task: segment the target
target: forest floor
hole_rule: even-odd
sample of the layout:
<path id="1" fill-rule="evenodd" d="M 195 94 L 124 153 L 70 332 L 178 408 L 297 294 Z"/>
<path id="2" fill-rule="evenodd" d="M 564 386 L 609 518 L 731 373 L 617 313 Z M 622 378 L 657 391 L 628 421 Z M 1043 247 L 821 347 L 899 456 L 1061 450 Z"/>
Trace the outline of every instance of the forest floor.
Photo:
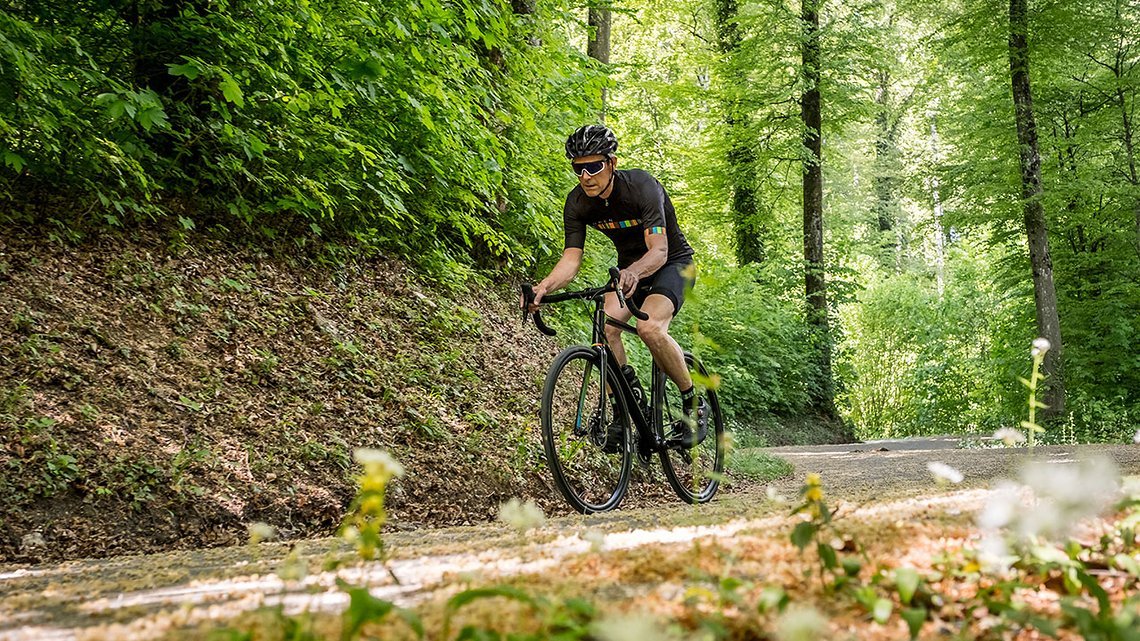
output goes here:
<path id="1" fill-rule="evenodd" d="M 770 638 L 780 621 L 756 605 L 775 586 L 799 605 L 814 607 L 826 617 L 822 639 L 906 639 L 906 625 L 896 617 L 883 626 L 822 585 L 817 557 L 798 552 L 788 536 L 801 518 L 789 515 L 805 475 L 819 473 L 828 504 L 834 507 L 834 550 L 858 550 L 864 579 L 904 565 L 931 576 L 979 540 L 974 518 L 1001 479 L 1013 478 L 1026 460 L 1045 461 L 1062 467 L 1090 457 L 1127 475 L 1140 474 L 1140 446 L 1124 445 L 957 449 L 957 440 L 946 438 L 774 449 L 797 467 L 794 475 L 765 487 L 724 495 L 705 506 L 669 505 L 623 509 L 604 515 L 557 517 L 523 533 L 498 524 L 389 533 L 387 564 L 355 562 L 355 551 L 335 538 L 0 569 L 0 640 L 201 638 L 230 630 L 224 638 L 284 638 L 287 630 L 312 632 L 314 638 L 340 638 L 349 597 L 337 581 L 370 588 L 372 595 L 417 612 L 431 639 L 450 638 L 463 625 L 542 634 L 556 620 L 567 626 L 589 602 L 595 626 L 625 626 L 626 633 L 599 633 L 597 638 L 707 638 L 710 624 L 734 638 Z M 948 603 L 923 625 L 921 638 L 976 638 L 994 618 L 984 612 L 959 612 Z M 510 598 L 478 599 L 458 612 L 447 601 L 464 590 L 491 586 Z M 926 464 L 937 461 L 957 468 L 965 478 L 957 485 L 936 486 Z M 409 629 L 395 620 L 368 626 L 379 638 L 414 638 Z M 947 571 L 933 588 L 948 594 L 969 588 Z M 1024 629 L 992 638 L 1037 639 L 1037 632 Z M 646 490 L 635 484 L 632 495 Z"/>

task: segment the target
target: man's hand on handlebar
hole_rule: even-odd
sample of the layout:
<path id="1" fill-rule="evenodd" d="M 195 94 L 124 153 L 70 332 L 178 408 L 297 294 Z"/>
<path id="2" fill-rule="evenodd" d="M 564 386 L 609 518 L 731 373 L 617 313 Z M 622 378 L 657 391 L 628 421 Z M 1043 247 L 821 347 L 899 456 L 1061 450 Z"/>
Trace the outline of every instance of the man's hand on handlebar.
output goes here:
<path id="1" fill-rule="evenodd" d="M 532 300 L 528 303 L 526 295 L 524 294 L 520 296 L 520 308 L 521 308 L 528 312 L 533 313 L 538 311 L 540 303 L 546 292 L 545 288 L 541 283 L 534 286 L 532 291 L 534 295 Z"/>
<path id="2" fill-rule="evenodd" d="M 640 280 L 640 276 L 630 269 L 621 269 L 619 273 L 617 284 L 624 296 L 631 296 L 636 290 Z"/>

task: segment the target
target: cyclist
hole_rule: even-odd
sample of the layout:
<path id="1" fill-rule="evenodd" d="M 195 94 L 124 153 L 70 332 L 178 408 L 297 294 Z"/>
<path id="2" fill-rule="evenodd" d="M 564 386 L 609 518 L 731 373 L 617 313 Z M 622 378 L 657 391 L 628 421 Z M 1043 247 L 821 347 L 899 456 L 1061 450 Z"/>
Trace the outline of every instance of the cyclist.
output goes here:
<path id="1" fill-rule="evenodd" d="M 690 447 L 703 440 L 707 432 L 708 407 L 703 397 L 697 395 L 680 347 L 668 332 L 669 325 L 682 306 L 686 287 L 694 285 L 693 250 L 678 226 L 675 210 L 661 183 L 647 172 L 639 169 L 617 170 L 617 143 L 614 133 L 605 125 L 588 125 L 579 128 L 568 137 L 564 150 L 580 183 L 567 195 L 564 211 L 564 252 L 552 271 L 534 287 L 534 300 L 529 309 L 535 312 L 544 295 L 557 291 L 571 282 L 580 269 L 587 226 L 601 230 L 616 246 L 620 273 L 618 285 L 624 295 L 632 299 L 649 318 L 637 322 L 638 335 L 648 347 L 658 365 L 680 390 L 686 414 L 697 430 L 695 435 L 687 424 L 680 440 Z M 607 325 L 606 339 L 624 374 L 636 390 L 641 390 L 633 370 L 628 364 L 620 329 Z M 615 293 L 609 293 L 605 302 L 605 313 L 612 318 L 626 323 L 633 313 L 620 305 Z"/>

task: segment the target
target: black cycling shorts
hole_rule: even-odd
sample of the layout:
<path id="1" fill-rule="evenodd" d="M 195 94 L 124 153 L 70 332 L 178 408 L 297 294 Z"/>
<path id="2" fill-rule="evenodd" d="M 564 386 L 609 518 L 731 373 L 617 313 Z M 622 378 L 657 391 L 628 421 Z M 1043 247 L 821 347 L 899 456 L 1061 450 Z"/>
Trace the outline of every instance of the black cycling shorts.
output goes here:
<path id="1" fill-rule="evenodd" d="M 674 303 L 674 316 L 679 312 L 684 301 L 686 289 L 693 287 L 695 283 L 695 271 L 692 260 L 685 260 L 666 264 L 654 274 L 641 280 L 632 298 L 633 302 L 639 306 L 644 303 L 645 299 L 652 294 L 660 294 L 666 296 Z"/>

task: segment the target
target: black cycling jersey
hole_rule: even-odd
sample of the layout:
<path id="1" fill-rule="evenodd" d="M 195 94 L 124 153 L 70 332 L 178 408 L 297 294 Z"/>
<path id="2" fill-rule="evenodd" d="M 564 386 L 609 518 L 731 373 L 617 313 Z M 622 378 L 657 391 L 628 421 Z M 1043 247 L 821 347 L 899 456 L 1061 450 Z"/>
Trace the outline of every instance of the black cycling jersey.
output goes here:
<path id="1" fill-rule="evenodd" d="M 595 227 L 611 239 L 617 249 L 619 269 L 627 267 L 643 256 L 648 250 L 645 240 L 645 232 L 666 234 L 668 245 L 668 263 L 690 258 L 694 253 L 678 226 L 675 210 L 662 185 L 645 170 L 615 170 L 612 191 L 608 199 L 587 196 L 579 185 L 573 189 L 567 197 L 564 212 L 565 247 L 583 249 L 587 225 Z"/>

